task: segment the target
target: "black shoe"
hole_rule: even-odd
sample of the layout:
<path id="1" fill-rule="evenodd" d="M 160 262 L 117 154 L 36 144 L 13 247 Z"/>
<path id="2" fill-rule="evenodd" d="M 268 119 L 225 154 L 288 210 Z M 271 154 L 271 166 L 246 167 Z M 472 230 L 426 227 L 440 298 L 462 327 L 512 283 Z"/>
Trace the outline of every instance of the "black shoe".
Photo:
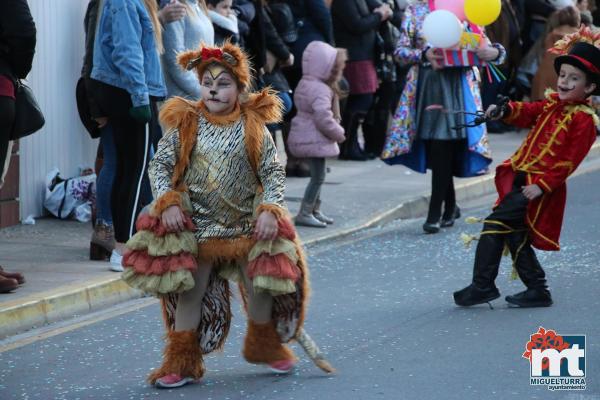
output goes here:
<path id="1" fill-rule="evenodd" d="M 440 226 L 443 228 L 450 227 L 454 225 L 456 219 L 460 218 L 461 214 L 459 206 L 455 206 L 452 216 L 448 218 L 444 216 L 442 218 Z"/>
<path id="2" fill-rule="evenodd" d="M 481 289 L 471 284 L 465 288 L 453 293 L 454 300 L 457 305 L 466 307 L 475 305 L 480 304 L 487 303 L 500 297 L 500 294 L 498 290 L 495 286 Z"/>
<path id="3" fill-rule="evenodd" d="M 363 154 L 362 150 L 357 146 L 348 150 L 344 152 L 340 153 L 339 158 L 341 160 L 362 161 L 367 161 L 368 159 L 367 155 L 364 152 Z"/>
<path id="4" fill-rule="evenodd" d="M 427 234 L 431 234 L 438 233 L 440 229 L 440 223 L 438 222 L 433 223 L 429 222 L 425 222 L 423 225 L 423 229 Z"/>
<path id="5" fill-rule="evenodd" d="M 550 307 L 553 303 L 550 293 L 547 289 L 543 288 L 529 288 L 524 291 L 517 294 L 513 295 L 506 296 L 505 300 L 509 303 L 521 307 Z"/>

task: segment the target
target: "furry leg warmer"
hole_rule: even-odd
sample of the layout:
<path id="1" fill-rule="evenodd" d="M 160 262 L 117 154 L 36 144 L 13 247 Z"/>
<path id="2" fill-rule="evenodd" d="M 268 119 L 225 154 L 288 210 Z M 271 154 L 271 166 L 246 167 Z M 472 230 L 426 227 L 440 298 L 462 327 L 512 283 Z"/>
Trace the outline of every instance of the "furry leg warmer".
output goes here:
<path id="1" fill-rule="evenodd" d="M 148 378 L 149 384 L 155 384 L 156 380 L 170 374 L 177 374 L 183 377 L 190 377 L 198 381 L 203 375 L 205 370 L 198 340 L 198 336 L 195 330 L 188 331 L 169 331 L 167 334 L 167 342 L 163 354 L 163 363 L 159 369 L 152 371 Z"/>
<path id="2" fill-rule="evenodd" d="M 277 361 L 290 360 L 295 362 L 296 358 L 293 352 L 286 345 L 282 344 L 279 336 L 277 332 L 273 320 L 263 324 L 257 323 L 249 319 L 248 322 L 248 329 L 243 348 L 243 356 L 248 362 L 257 364 L 264 363 L 269 364 Z"/>

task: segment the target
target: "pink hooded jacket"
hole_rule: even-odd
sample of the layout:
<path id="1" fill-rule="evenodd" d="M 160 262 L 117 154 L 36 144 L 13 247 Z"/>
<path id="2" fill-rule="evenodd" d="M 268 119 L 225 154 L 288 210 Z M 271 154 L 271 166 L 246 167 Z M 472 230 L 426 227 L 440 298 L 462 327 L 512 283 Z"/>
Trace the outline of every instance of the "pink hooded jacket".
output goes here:
<path id="1" fill-rule="evenodd" d="M 296 89 L 294 96 L 295 105 L 298 111 L 296 116 L 292 119 L 288 142 L 289 149 L 295 157 L 315 157 L 319 158 L 334 157 L 339 154 L 338 143 L 345 141 L 344 129 L 334 118 L 332 107 L 334 92 L 325 81 L 330 78 L 337 56 L 337 50 L 325 42 L 313 41 L 308 45 L 303 54 L 302 61 L 303 76 Z"/>

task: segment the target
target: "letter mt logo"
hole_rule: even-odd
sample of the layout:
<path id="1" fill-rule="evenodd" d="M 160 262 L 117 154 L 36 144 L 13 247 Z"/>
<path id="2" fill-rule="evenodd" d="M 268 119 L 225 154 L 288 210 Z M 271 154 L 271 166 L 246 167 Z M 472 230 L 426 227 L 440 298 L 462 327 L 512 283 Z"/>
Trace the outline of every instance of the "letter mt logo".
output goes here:
<path id="1" fill-rule="evenodd" d="M 586 335 L 559 335 L 554 331 L 540 327 L 538 331 L 530 336 L 530 341 L 525 345 L 526 350 L 522 356 L 530 361 L 530 385 L 547 385 L 549 390 L 586 390 L 585 376 L 586 364 L 585 355 Z"/>

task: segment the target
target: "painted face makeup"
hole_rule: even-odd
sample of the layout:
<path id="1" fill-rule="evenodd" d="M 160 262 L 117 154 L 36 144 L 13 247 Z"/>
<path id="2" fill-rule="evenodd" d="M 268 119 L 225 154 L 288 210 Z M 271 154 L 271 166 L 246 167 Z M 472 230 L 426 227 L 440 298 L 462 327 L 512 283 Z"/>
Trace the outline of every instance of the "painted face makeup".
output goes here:
<path id="1" fill-rule="evenodd" d="M 557 91 L 560 99 L 564 101 L 572 101 L 583 100 L 596 89 L 594 84 L 587 84 L 586 76 L 584 72 L 578 68 L 564 62 L 561 66 L 557 84 Z"/>
<path id="2" fill-rule="evenodd" d="M 220 115 L 225 115 L 231 113 L 235 107 L 238 98 L 239 92 L 236 81 L 230 73 L 222 66 L 216 65 L 207 68 L 202 76 L 201 85 L 201 97 L 208 110 L 213 114 Z"/>

